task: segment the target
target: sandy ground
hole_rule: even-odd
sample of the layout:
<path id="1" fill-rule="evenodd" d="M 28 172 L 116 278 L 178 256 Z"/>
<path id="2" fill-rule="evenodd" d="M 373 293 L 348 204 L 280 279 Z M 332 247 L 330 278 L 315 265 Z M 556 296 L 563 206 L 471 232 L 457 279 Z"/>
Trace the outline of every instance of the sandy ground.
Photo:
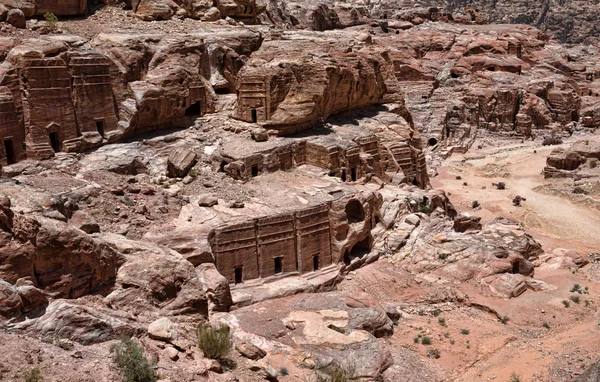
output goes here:
<path id="1" fill-rule="evenodd" d="M 432 187 L 446 190 L 457 209 L 483 217 L 481 221 L 488 221 L 499 216 L 511 218 L 520 222 L 544 247 L 547 252 L 557 248 L 570 248 L 586 252 L 600 249 L 600 211 L 574 202 L 569 198 L 550 194 L 548 184 L 569 183 L 571 179 L 544 179 L 542 172 L 548 155 L 556 146 L 543 146 L 530 143 L 513 143 L 502 147 L 492 146 L 476 149 L 478 142 L 467 154 L 457 154 L 448 159 L 439 170 L 439 176 L 432 179 Z M 512 200 L 517 195 L 526 198 L 521 207 L 513 207 Z M 507 185 L 505 190 L 498 190 L 491 183 L 503 182 Z M 481 203 L 481 210 L 473 211 L 471 206 L 474 199 Z M 562 145 L 567 148 L 569 142 Z M 457 176 L 463 178 L 458 181 Z"/>

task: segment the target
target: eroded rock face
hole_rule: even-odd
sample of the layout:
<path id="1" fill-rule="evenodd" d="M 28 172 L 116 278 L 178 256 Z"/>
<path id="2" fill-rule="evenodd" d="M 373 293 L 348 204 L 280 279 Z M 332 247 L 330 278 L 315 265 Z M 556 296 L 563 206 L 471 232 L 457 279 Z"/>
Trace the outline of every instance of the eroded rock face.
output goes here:
<path id="1" fill-rule="evenodd" d="M 257 17 L 265 10 L 266 6 L 259 0 L 176 0 L 172 1 L 168 0 L 129 0 L 128 4 L 132 9 L 137 17 L 143 20 L 149 21 L 154 20 L 167 20 L 176 15 L 179 17 L 189 17 L 206 21 L 214 21 L 219 19 L 228 17 L 245 22 L 255 22 Z"/>
<path id="2" fill-rule="evenodd" d="M 58 297 L 76 298 L 110 286 L 115 280 L 118 268 L 123 260 L 120 254 L 102 240 L 91 236 L 60 221 L 45 218 L 17 215 L 12 221 L 12 227 L 2 233 L 2 245 L 0 249 L 0 278 L 14 285 L 19 278 L 29 278 L 39 288 Z"/>
<path id="3" fill-rule="evenodd" d="M 78 16 L 86 14 L 87 10 L 87 0 L 1 0 L 0 4 L 4 5 L 10 9 L 17 9 L 23 12 L 25 17 L 41 16 L 48 12 L 53 13 L 58 16 Z"/>
<path id="4" fill-rule="evenodd" d="M 131 31 L 101 34 L 89 44 L 77 37 L 45 37 L 27 40 L 7 52 L 7 59 L 0 69 L 0 110 L 7 115 L 7 121 L 0 133 L 4 141 L 0 148 L 0 164 L 11 164 L 24 159 L 45 159 L 60 151 L 79 151 L 97 147 L 126 137 L 156 129 L 181 126 L 206 113 L 212 112 L 215 95 L 213 88 L 233 88 L 237 74 L 247 55 L 256 50 L 262 39 L 260 33 L 246 29 L 233 31 L 229 26 L 198 31 L 187 35 L 169 35 Z M 24 91 L 23 83 L 28 83 L 29 91 Z"/>
<path id="5" fill-rule="evenodd" d="M 397 257 L 398 261 L 413 272 L 443 277 L 457 281 L 479 280 L 488 285 L 492 291 L 506 298 L 515 297 L 522 293 L 529 287 L 536 290 L 544 288 L 544 283 L 530 278 L 534 275 L 534 263 L 543 253 L 542 247 L 515 222 L 500 218 L 484 225 L 480 231 L 461 233 L 452 230 L 453 222 L 434 217 L 419 226 L 408 242 L 405 248 Z"/>

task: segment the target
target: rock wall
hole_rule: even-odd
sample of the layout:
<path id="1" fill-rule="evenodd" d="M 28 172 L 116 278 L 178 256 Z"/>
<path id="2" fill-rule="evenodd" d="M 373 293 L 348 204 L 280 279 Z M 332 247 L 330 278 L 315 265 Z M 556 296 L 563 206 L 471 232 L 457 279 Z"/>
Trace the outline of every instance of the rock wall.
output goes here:
<path id="1" fill-rule="evenodd" d="M 260 33 L 245 29 L 233 32 L 224 27 L 207 31 L 201 30 L 189 35 L 166 35 L 130 32 L 102 34 L 89 44 L 76 37 L 47 37 L 26 40 L 17 46 L 10 46 L 6 60 L 0 66 L 0 158 L 0 164 L 11 164 L 26 158 L 45 159 L 60 151 L 79 151 L 92 148 L 130 136 L 157 129 L 188 125 L 201 115 L 214 111 L 215 88 L 232 88 L 238 71 L 247 55 L 258 48 L 262 40 Z M 224 60 L 216 60 L 215 56 L 225 56 Z"/>
<path id="2" fill-rule="evenodd" d="M 41 16 L 48 12 L 55 14 L 57 16 L 78 16 L 86 14 L 87 10 L 87 0 L 0 0 L 0 5 L 4 5 L 10 9 L 20 9 L 26 17 Z"/>

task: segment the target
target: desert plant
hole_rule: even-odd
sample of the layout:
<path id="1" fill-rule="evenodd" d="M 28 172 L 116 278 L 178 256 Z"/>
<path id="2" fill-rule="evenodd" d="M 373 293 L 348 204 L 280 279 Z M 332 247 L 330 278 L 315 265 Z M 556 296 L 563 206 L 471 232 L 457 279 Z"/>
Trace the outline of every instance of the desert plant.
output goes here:
<path id="1" fill-rule="evenodd" d="M 508 323 L 510 319 L 509 317 L 505 315 L 506 316 L 503 316 L 500 320 L 502 324 L 506 324 Z"/>
<path id="2" fill-rule="evenodd" d="M 563 143 L 562 139 L 553 137 L 548 137 L 543 140 L 542 145 L 545 146 L 554 145 L 558 145 Z"/>
<path id="3" fill-rule="evenodd" d="M 457 175 L 456 178 L 456 180 L 462 180 L 462 177 L 459 175 Z"/>
<path id="4" fill-rule="evenodd" d="M 579 186 L 576 186 L 573 190 L 572 192 L 575 194 L 587 194 L 588 192 L 583 188 Z"/>
<path id="5" fill-rule="evenodd" d="M 550 329 L 550 325 L 546 322 L 543 322 L 542 326 L 547 329 Z"/>
<path id="6" fill-rule="evenodd" d="M 198 346 L 203 352 L 206 357 L 211 359 L 220 360 L 224 358 L 229 352 L 232 345 L 230 332 L 230 328 L 227 326 L 222 326 L 218 328 L 214 328 L 210 325 L 200 324 L 197 329 L 197 334 Z"/>
<path id="7" fill-rule="evenodd" d="M 135 205 L 135 203 L 129 196 L 125 195 L 123 198 L 123 203 L 128 206 L 130 206 L 130 207 Z"/>
<path id="8" fill-rule="evenodd" d="M 476 208 L 480 207 L 480 203 L 476 200 L 475 199 L 472 203 L 472 209 L 476 209 Z"/>
<path id="9" fill-rule="evenodd" d="M 47 22 L 51 30 L 55 31 L 57 28 L 58 19 L 56 15 L 50 12 L 46 12 L 43 16 L 44 18 Z"/>
<path id="10" fill-rule="evenodd" d="M 499 182 L 495 184 L 495 185 L 498 190 L 505 190 L 506 188 L 506 184 L 503 182 Z"/>
<path id="11" fill-rule="evenodd" d="M 562 303 L 565 308 L 569 308 L 570 304 L 569 301 L 565 300 L 563 300 Z"/>
<path id="12" fill-rule="evenodd" d="M 340 365 L 334 364 L 326 366 L 318 367 L 315 373 L 315 382 L 349 382 L 356 379 L 355 372 L 355 368 L 352 366 L 344 367 Z"/>
<path id="13" fill-rule="evenodd" d="M 280 375 L 285 376 L 289 375 L 289 372 L 287 368 L 283 367 L 281 369 L 280 367 L 279 374 L 282 374 Z"/>
<path id="14" fill-rule="evenodd" d="M 420 338 L 418 337 L 414 337 L 414 343 L 418 344 L 420 342 Z"/>
<path id="15" fill-rule="evenodd" d="M 449 254 L 445 253 L 442 253 L 438 254 L 438 259 L 441 260 L 446 260 L 449 256 Z"/>
<path id="16" fill-rule="evenodd" d="M 158 376 L 152 365 L 157 361 L 150 362 L 145 355 L 144 348 L 139 344 L 130 338 L 123 338 L 120 342 L 111 346 L 111 352 L 114 356 L 114 360 L 120 371 L 124 382 L 153 382 L 158 380 Z"/>
<path id="17" fill-rule="evenodd" d="M 421 343 L 424 345 L 430 345 L 431 343 L 431 338 L 429 336 L 425 336 L 421 339 Z"/>
<path id="18" fill-rule="evenodd" d="M 43 378 L 41 373 L 39 369 L 35 368 L 26 373 L 25 378 L 25 382 L 42 382 Z"/>
<path id="19" fill-rule="evenodd" d="M 522 197 L 517 195 L 512 201 L 513 205 L 518 207 L 521 206 L 521 203 L 523 199 Z"/>
<path id="20" fill-rule="evenodd" d="M 521 382 L 521 380 L 520 376 L 513 372 L 510 378 L 510 382 Z"/>
<path id="21" fill-rule="evenodd" d="M 441 326 L 446 327 L 446 322 L 445 318 L 439 317 L 438 320 L 438 322 Z"/>
<path id="22" fill-rule="evenodd" d="M 577 304 L 581 303 L 580 302 L 580 297 L 576 295 L 572 295 L 574 296 L 570 296 L 569 299 Z"/>
<path id="23" fill-rule="evenodd" d="M 580 284 L 576 284 L 578 283 L 574 284 L 570 291 L 571 293 L 576 292 L 580 290 L 581 288 Z"/>
<path id="24" fill-rule="evenodd" d="M 465 335 L 469 335 L 470 334 L 470 330 L 465 328 L 461 329 L 461 334 Z"/>
<path id="25" fill-rule="evenodd" d="M 439 359 L 440 357 L 440 353 L 438 349 L 431 349 L 427 351 L 427 356 L 428 358 L 432 358 Z"/>
<path id="26" fill-rule="evenodd" d="M 597 161 L 595 160 L 591 160 L 589 166 L 590 164 L 590 168 L 596 168 L 597 166 Z"/>

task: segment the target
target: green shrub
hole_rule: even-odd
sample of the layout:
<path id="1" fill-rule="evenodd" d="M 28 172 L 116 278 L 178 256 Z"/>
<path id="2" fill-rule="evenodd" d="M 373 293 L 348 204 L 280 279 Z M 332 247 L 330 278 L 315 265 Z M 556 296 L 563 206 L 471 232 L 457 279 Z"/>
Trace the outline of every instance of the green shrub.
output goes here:
<path id="1" fill-rule="evenodd" d="M 46 12 L 43 16 L 45 20 L 46 20 L 48 24 L 50 29 L 54 31 L 55 29 L 56 31 L 57 27 L 58 19 L 56 15 L 50 12 Z"/>
<path id="2" fill-rule="evenodd" d="M 513 372 L 510 379 L 510 382 L 521 382 L 521 380 L 520 376 Z"/>
<path id="3" fill-rule="evenodd" d="M 461 329 L 461 334 L 465 335 L 469 335 L 470 334 L 470 330 L 465 328 Z"/>
<path id="4" fill-rule="evenodd" d="M 510 320 L 508 316 L 504 315 L 506 316 L 503 316 L 500 320 L 502 324 L 507 324 L 509 321 Z"/>
<path id="5" fill-rule="evenodd" d="M 440 353 L 438 349 L 431 349 L 427 351 L 427 356 L 428 358 L 432 358 L 439 359 L 440 357 Z"/>
<path id="6" fill-rule="evenodd" d="M 480 205 L 480 204 L 476 199 L 474 202 L 473 200 L 471 207 L 472 205 L 472 209 L 475 209 L 479 207 Z"/>
<path id="7" fill-rule="evenodd" d="M 122 338 L 120 343 L 112 345 L 110 350 L 114 355 L 114 360 L 120 371 L 124 382 L 153 382 L 158 380 L 158 376 L 153 367 L 157 360 L 150 362 L 145 355 L 143 347 L 133 340 L 129 338 Z"/>
<path id="8" fill-rule="evenodd" d="M 586 190 L 579 186 L 578 186 L 574 188 L 572 192 L 575 194 L 584 194 L 584 195 L 588 193 Z"/>
<path id="9" fill-rule="evenodd" d="M 456 180 L 462 180 L 462 178 L 459 174 L 457 177 L 456 175 Z"/>
<path id="10" fill-rule="evenodd" d="M 130 197 L 126 195 L 123 199 L 123 203 L 128 206 L 130 206 L 130 207 L 135 205 L 135 203 Z"/>
<path id="11" fill-rule="evenodd" d="M 580 297 L 576 295 L 573 295 L 572 297 L 571 295 L 569 299 L 577 304 L 581 303 L 580 302 Z"/>
<path id="12" fill-rule="evenodd" d="M 352 381 L 356 379 L 354 367 L 344 367 L 336 364 L 332 364 L 324 367 L 319 367 L 315 373 L 315 382 L 348 382 Z"/>
<path id="13" fill-rule="evenodd" d="M 446 326 L 446 322 L 445 318 L 439 317 L 438 319 L 438 323 L 442 326 L 444 327 Z"/>
<path id="14" fill-rule="evenodd" d="M 430 345 L 432 341 L 431 342 L 431 338 L 428 336 L 424 336 L 421 341 L 422 344 L 425 345 Z"/>
<path id="15" fill-rule="evenodd" d="M 442 253 L 438 254 L 438 259 L 443 261 L 447 259 L 449 256 L 449 254 L 445 253 Z"/>
<path id="16" fill-rule="evenodd" d="M 283 375 L 281 376 L 285 376 L 289 375 L 289 372 L 287 368 L 283 367 L 281 368 L 280 369 L 279 374 Z"/>
<path id="17" fill-rule="evenodd" d="M 218 328 L 214 328 L 209 325 L 200 324 L 197 329 L 197 334 L 198 346 L 203 352 L 206 357 L 211 359 L 220 360 L 224 358 L 229 352 L 232 346 L 230 331 L 229 326 L 223 326 Z"/>
<path id="18" fill-rule="evenodd" d="M 506 186 L 504 182 L 499 182 L 496 184 L 496 188 L 499 190 L 505 190 L 506 188 Z"/>
<path id="19" fill-rule="evenodd" d="M 596 168 L 597 166 L 597 162 L 596 160 L 592 160 L 590 163 L 590 168 Z"/>
<path id="20" fill-rule="evenodd" d="M 581 289 L 580 285 L 576 283 L 577 284 L 574 284 L 570 291 L 570 292 L 574 293 L 572 292 L 576 292 L 580 290 L 581 290 Z"/>
<path id="21" fill-rule="evenodd" d="M 562 303 L 563 304 L 565 308 L 569 308 L 570 304 L 569 301 L 565 300 L 563 300 Z"/>
<path id="22" fill-rule="evenodd" d="M 414 337 L 414 343 L 418 344 L 420 340 L 420 338 L 418 337 Z"/>
<path id="23" fill-rule="evenodd" d="M 542 326 L 547 329 L 550 329 L 550 325 L 546 322 L 543 322 Z"/>
<path id="24" fill-rule="evenodd" d="M 42 382 L 43 378 L 39 369 L 35 368 L 31 370 L 29 371 L 31 372 L 26 373 L 25 378 L 25 382 Z"/>

